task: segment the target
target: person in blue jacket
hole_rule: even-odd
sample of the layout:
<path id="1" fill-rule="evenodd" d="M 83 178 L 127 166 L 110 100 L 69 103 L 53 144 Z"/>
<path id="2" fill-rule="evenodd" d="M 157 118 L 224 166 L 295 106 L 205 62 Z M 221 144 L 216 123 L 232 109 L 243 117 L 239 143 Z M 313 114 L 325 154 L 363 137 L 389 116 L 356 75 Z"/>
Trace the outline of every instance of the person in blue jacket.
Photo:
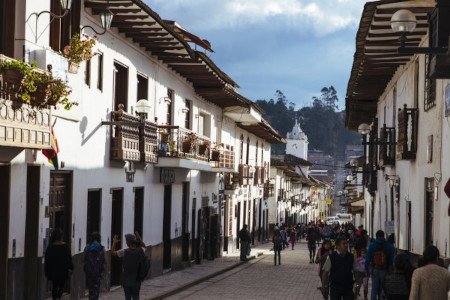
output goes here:
<path id="1" fill-rule="evenodd" d="M 382 283 L 390 267 L 392 266 L 395 253 L 395 250 L 392 244 L 387 242 L 385 239 L 385 234 L 382 230 L 376 231 L 376 239 L 371 242 L 369 246 L 368 250 L 366 254 L 365 267 L 368 276 L 371 269 L 372 283 L 371 300 L 377 300 L 377 298 L 381 299 Z"/>

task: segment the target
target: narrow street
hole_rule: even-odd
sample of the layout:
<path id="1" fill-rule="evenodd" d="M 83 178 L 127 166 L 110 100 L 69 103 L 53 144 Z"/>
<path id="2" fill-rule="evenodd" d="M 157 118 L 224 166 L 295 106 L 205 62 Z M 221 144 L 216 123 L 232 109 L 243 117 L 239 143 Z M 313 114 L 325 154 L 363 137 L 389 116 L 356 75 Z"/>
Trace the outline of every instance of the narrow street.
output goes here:
<path id="1" fill-rule="evenodd" d="M 321 293 L 316 289 L 320 285 L 319 281 L 316 264 L 309 264 L 308 252 L 306 246 L 303 242 L 294 249 L 296 250 L 287 249 L 281 252 L 281 265 L 274 266 L 273 255 L 265 255 L 230 271 L 194 286 L 186 290 L 167 299 L 213 299 L 237 299 L 241 298 L 246 299 L 300 299 L 317 300 L 322 299 Z"/>

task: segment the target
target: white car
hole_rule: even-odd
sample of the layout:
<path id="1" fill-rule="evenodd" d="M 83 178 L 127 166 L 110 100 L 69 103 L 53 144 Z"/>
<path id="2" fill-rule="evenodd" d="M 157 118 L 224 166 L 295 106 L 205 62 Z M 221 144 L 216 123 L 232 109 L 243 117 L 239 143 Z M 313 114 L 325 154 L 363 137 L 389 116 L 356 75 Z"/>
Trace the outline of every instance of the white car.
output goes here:
<path id="1" fill-rule="evenodd" d="M 336 214 L 337 219 L 340 225 L 348 223 L 353 223 L 353 218 L 352 214 L 344 213 L 338 213 L 340 214 Z"/>
<path id="2" fill-rule="evenodd" d="M 333 225 L 339 222 L 337 217 L 335 216 L 329 216 L 331 217 L 326 217 L 325 220 L 325 224 L 328 225 Z"/>

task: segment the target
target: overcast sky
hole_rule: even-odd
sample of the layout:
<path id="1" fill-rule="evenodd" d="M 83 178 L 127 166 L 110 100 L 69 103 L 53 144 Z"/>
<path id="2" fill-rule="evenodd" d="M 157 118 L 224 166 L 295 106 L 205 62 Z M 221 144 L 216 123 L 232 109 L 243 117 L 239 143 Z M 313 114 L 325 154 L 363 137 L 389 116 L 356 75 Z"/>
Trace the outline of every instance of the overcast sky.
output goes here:
<path id="1" fill-rule="evenodd" d="M 288 99 L 294 102 L 298 108 L 311 103 L 312 96 L 317 95 L 323 86 L 335 85 L 340 98 L 340 108 L 344 107 L 344 98 L 355 48 L 355 36 L 365 1 L 361 0 L 145 0 L 146 3 L 164 19 L 174 20 L 190 32 L 210 41 L 215 52 L 210 55 L 212 59 L 241 86 L 239 93 L 253 100 L 262 99 L 270 99 L 278 89 L 285 93 Z"/>

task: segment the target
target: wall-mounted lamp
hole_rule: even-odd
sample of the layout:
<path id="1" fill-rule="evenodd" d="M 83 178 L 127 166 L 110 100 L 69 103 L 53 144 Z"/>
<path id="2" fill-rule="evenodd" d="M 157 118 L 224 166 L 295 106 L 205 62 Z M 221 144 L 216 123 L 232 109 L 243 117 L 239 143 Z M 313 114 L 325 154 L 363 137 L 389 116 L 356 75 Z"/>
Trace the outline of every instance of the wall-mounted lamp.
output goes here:
<path id="1" fill-rule="evenodd" d="M 181 113 L 185 114 L 189 112 L 189 108 L 187 107 L 182 108 L 180 109 Z"/>
<path id="2" fill-rule="evenodd" d="M 61 7 L 64 12 L 62 15 L 57 15 L 50 11 L 42 11 L 38 13 L 31 13 L 26 20 L 25 23 L 29 23 L 28 22 L 32 16 L 35 16 L 35 29 L 34 33 L 35 39 L 35 43 L 37 43 L 40 36 L 41 38 L 42 34 L 42 33 L 38 35 L 38 20 L 41 15 L 45 14 L 49 14 L 51 18 L 49 24 L 55 19 L 60 19 L 66 16 L 69 12 L 72 4 L 72 0 L 60 0 Z M 48 27 L 48 25 L 44 28 L 44 32 Z"/>
<path id="3" fill-rule="evenodd" d="M 151 107 L 148 100 L 144 99 L 142 99 L 137 102 L 135 106 L 135 110 L 136 114 L 140 117 L 140 121 L 136 122 L 128 121 L 103 121 L 102 120 L 101 125 L 111 125 L 126 126 L 141 127 L 145 126 L 145 121 L 147 118 L 147 116 L 150 111 Z M 123 104 L 119 104 L 119 109 L 118 113 L 124 113 L 124 106 Z"/>
<path id="4" fill-rule="evenodd" d="M 92 27 L 88 25 L 83 26 L 80 31 L 83 31 L 83 29 L 88 28 L 95 32 L 97 35 L 101 35 L 105 34 L 107 30 L 111 28 L 113 17 L 114 15 L 109 8 L 108 4 L 106 4 L 104 8 L 99 14 L 103 30 L 102 32 L 98 32 Z"/>
<path id="5" fill-rule="evenodd" d="M 369 134 L 372 130 L 371 126 L 365 123 L 363 123 L 358 126 L 358 131 L 362 136 L 363 134 L 363 140 L 362 145 L 366 146 L 367 145 L 394 145 L 396 144 L 395 141 L 385 141 L 377 139 L 372 140 L 368 142 L 367 142 L 365 137 Z"/>
<path id="6" fill-rule="evenodd" d="M 167 97 L 163 97 L 159 99 L 158 103 L 160 104 L 164 101 L 166 104 L 170 104 L 172 101 L 172 99 L 166 96 Z"/>
<path id="7" fill-rule="evenodd" d="M 134 166 L 134 162 L 132 161 L 126 161 L 125 165 L 124 169 L 125 167 L 126 178 L 126 182 L 134 182 L 134 175 L 136 171 Z"/>
<path id="8" fill-rule="evenodd" d="M 399 185 L 399 176 L 395 175 L 390 175 L 386 174 L 385 177 L 385 181 L 389 181 L 389 185 L 391 188 L 396 187 L 400 186 Z"/>
<path id="9" fill-rule="evenodd" d="M 147 99 L 141 99 L 136 103 L 135 107 L 135 111 L 138 116 L 140 116 L 141 120 L 145 120 L 150 112 L 151 108 L 150 103 Z"/>
<path id="10" fill-rule="evenodd" d="M 448 53 L 448 47 L 406 47 L 405 44 L 407 40 L 407 33 L 413 32 L 416 28 L 417 24 L 417 20 L 415 14 L 409 10 L 405 9 L 400 9 L 392 15 L 390 23 L 393 31 L 401 34 L 400 39 L 399 38 L 401 45 L 398 49 L 398 53 L 405 54 L 444 54 Z M 439 9 L 439 6 L 444 2 L 441 0 L 437 3 L 436 9 Z M 441 26 L 440 21 L 437 25 Z"/>

